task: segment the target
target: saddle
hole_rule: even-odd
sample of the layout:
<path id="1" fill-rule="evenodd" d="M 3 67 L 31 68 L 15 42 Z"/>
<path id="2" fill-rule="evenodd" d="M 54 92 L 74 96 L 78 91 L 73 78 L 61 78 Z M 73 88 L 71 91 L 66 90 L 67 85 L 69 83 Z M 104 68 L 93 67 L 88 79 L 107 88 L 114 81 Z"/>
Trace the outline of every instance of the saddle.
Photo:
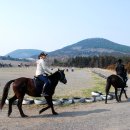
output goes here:
<path id="1" fill-rule="evenodd" d="M 43 93 L 49 95 L 52 93 L 52 89 L 51 91 L 50 87 L 46 86 L 44 86 L 44 82 L 39 79 L 39 78 L 34 76 L 33 81 L 35 85 L 36 89 L 36 93 L 39 95 L 41 95 L 41 93 Z M 43 89 L 43 87 L 44 87 L 44 88 Z"/>
<path id="2" fill-rule="evenodd" d="M 117 74 L 118 77 L 124 82 L 125 82 L 123 78 L 122 76 L 121 78 L 121 76 Z"/>
<path id="3" fill-rule="evenodd" d="M 38 77 L 34 76 L 33 81 L 35 85 L 37 93 L 40 94 L 41 94 L 42 90 L 43 90 L 44 82 L 39 79 Z"/>
<path id="4" fill-rule="evenodd" d="M 117 75 L 124 83 L 126 88 L 127 87 L 129 86 L 126 84 L 127 80 L 127 76 L 124 80 L 122 76 L 118 75 Z"/>

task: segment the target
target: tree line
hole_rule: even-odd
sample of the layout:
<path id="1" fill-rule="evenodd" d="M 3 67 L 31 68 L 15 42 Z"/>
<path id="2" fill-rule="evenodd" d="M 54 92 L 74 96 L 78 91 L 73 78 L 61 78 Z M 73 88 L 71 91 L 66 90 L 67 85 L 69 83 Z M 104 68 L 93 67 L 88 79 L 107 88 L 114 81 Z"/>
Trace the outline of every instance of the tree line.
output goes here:
<path id="1" fill-rule="evenodd" d="M 0 60 L 5 60 L 18 61 L 23 61 L 28 62 L 30 60 L 25 59 L 13 58 L 9 56 L 0 56 Z"/>
<path id="2" fill-rule="evenodd" d="M 82 57 L 78 56 L 80 57 L 68 58 L 68 59 L 64 61 L 63 60 L 61 61 L 56 59 L 55 58 L 53 63 L 52 65 L 60 66 L 69 67 L 77 67 L 81 68 L 88 67 L 95 68 L 93 67 L 100 68 L 114 69 L 118 60 L 118 59 L 122 59 L 124 64 L 125 64 L 125 66 L 129 73 L 130 71 L 130 57 L 122 57 L 106 56 L 100 56 L 86 57 Z"/>

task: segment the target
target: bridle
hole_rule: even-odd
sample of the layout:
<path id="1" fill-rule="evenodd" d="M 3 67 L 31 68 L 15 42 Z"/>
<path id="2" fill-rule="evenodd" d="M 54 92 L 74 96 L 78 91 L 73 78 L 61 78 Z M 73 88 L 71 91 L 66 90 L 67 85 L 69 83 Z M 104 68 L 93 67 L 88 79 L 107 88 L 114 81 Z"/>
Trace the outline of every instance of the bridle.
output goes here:
<path id="1" fill-rule="evenodd" d="M 60 80 L 59 78 L 60 82 L 65 83 L 66 81 L 66 79 L 64 75 L 61 71 L 58 71 L 60 75 Z"/>

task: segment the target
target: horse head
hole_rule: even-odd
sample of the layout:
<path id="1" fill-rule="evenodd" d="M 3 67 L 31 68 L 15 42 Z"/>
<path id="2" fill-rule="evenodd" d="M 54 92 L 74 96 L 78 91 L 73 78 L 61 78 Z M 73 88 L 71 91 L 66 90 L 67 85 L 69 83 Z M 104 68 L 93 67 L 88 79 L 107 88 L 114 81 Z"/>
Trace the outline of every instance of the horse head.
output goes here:
<path id="1" fill-rule="evenodd" d="M 62 70 L 58 69 L 59 77 L 59 81 L 65 84 L 67 83 L 67 80 L 65 76 L 64 70 Z"/>

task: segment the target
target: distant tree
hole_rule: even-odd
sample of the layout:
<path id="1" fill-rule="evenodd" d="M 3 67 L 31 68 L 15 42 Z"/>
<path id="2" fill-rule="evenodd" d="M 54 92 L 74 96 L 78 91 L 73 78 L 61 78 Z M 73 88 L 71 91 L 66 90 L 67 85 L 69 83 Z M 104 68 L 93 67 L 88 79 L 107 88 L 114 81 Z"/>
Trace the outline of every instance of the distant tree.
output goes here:
<path id="1" fill-rule="evenodd" d="M 126 63 L 126 67 L 129 73 L 130 71 L 130 62 L 127 61 L 130 61 L 130 57 L 121 57 L 105 56 L 99 56 L 87 57 L 83 57 L 81 56 L 79 57 L 67 58 L 69 59 L 65 61 L 54 59 L 53 65 L 63 66 L 72 67 L 81 67 L 79 68 L 88 67 L 93 67 L 104 68 L 111 69 L 115 69 L 115 67 L 116 63 L 119 58 L 123 59 L 124 63 L 125 65 Z"/>
<path id="2" fill-rule="evenodd" d="M 125 69 L 126 68 L 128 73 L 130 73 L 130 62 L 129 62 L 125 65 Z"/>

